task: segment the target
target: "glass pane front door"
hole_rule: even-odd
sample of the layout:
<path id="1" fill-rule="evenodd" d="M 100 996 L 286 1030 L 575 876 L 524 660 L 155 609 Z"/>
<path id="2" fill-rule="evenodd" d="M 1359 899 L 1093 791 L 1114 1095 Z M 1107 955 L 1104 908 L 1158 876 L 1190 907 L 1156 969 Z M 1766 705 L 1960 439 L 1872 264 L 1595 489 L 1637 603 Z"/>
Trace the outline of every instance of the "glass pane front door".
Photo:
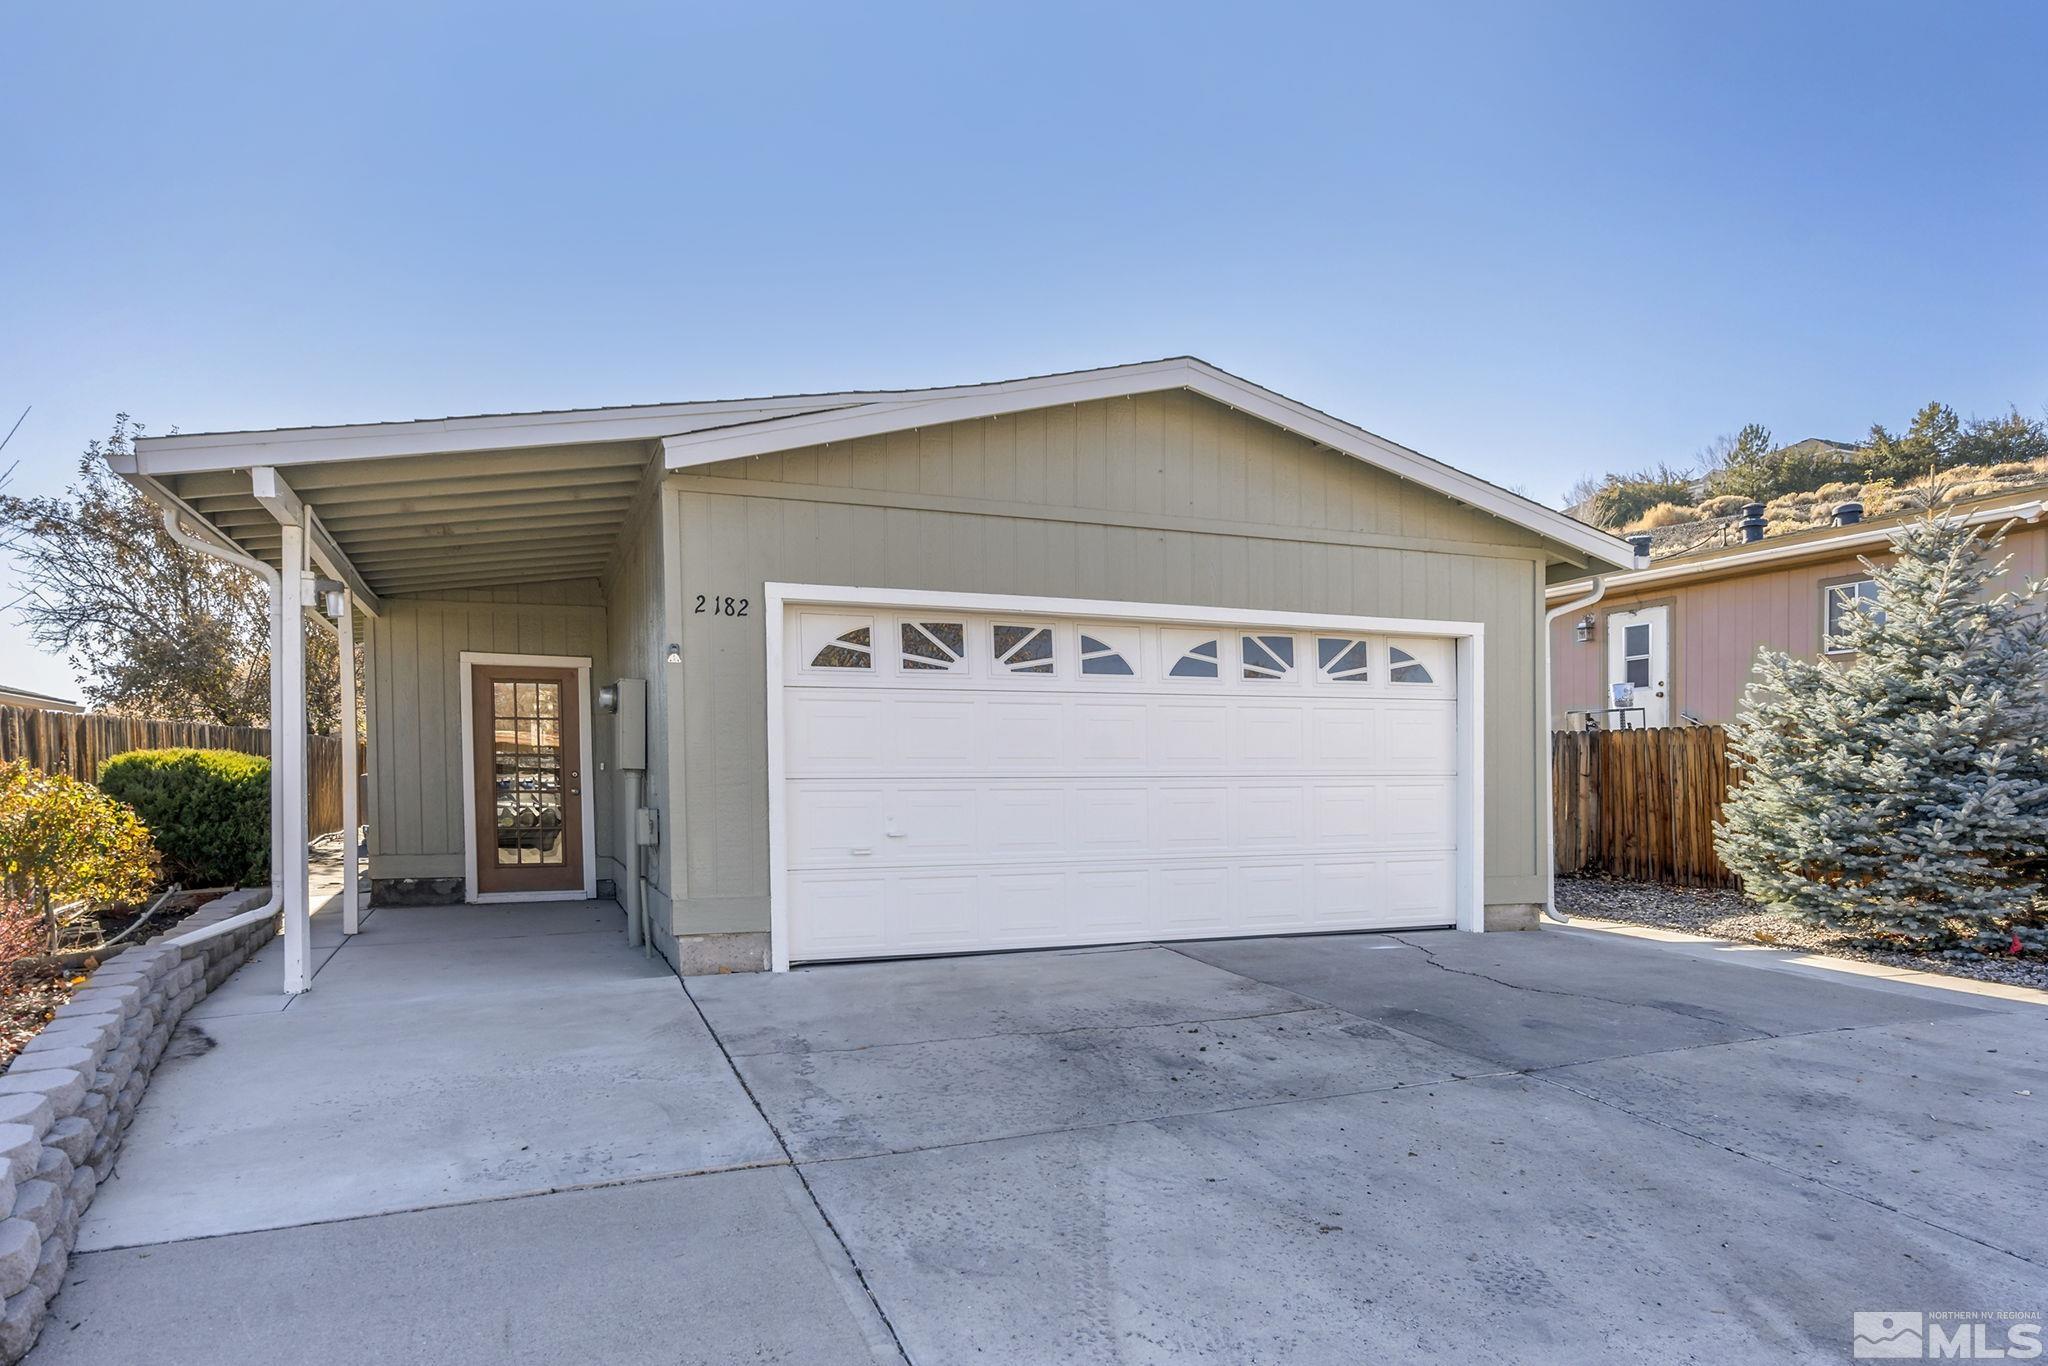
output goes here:
<path id="1" fill-rule="evenodd" d="M 565 765 L 562 746 L 563 685 L 553 681 L 493 681 L 493 763 L 496 835 L 494 857 L 499 866 L 561 865 L 565 860 L 564 821 Z"/>
<path id="2" fill-rule="evenodd" d="M 481 893 L 575 891 L 583 887 L 578 673 L 573 669 L 473 664 L 472 692 L 477 890 Z"/>

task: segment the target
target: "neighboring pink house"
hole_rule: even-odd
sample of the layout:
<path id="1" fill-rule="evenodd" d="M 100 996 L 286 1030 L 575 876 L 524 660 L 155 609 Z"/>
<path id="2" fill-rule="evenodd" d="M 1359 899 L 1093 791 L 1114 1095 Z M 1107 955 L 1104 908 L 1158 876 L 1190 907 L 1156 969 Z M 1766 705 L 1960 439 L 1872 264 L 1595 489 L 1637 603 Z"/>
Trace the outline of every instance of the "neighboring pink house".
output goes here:
<path id="1" fill-rule="evenodd" d="M 1917 512 L 1862 520 L 1860 504 L 1843 504 L 1832 526 L 1765 537 L 1760 517 L 1745 525 L 1745 542 L 1656 561 L 1649 568 L 1605 576 L 1605 597 L 1581 611 L 1565 611 L 1551 625 L 1551 721 L 1554 728 L 1572 728 L 1593 715 L 1602 727 L 1728 722 L 1733 719 L 1760 645 L 1808 657 L 1822 656 L 1830 625 L 1873 593 L 1861 556 L 1883 561 L 1890 530 Z M 1950 511 L 1982 526 L 2014 523 L 2006 542 L 2015 579 L 2048 575 L 2048 484 L 1957 503 Z M 1545 598 L 1553 610 L 1587 596 L 1594 581 L 1581 579 L 1549 586 Z M 1617 709 L 1617 687 L 1629 705 Z"/>

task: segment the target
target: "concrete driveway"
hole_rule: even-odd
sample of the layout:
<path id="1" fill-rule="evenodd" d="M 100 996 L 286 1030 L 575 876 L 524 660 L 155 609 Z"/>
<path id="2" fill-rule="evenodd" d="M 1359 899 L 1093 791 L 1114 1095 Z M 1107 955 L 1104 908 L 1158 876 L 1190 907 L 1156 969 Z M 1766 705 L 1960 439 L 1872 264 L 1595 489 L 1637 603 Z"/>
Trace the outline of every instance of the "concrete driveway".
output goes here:
<path id="1" fill-rule="evenodd" d="M 291 1015 L 364 1035 L 344 1051 L 326 1031 L 260 1047 L 201 1019 L 216 1047 L 164 1065 L 111 1182 L 36 1360 L 305 1361 L 1332 1362 L 1410 1358 L 1521 1362 L 1846 1360 L 1854 1309 L 2048 1309 L 2047 1011 L 2035 1005 L 1776 966 L 1772 954 L 1686 951 L 1591 932 L 1365 935 L 930 960 L 691 980 L 689 995 L 619 947 L 608 908 L 590 928 L 503 937 L 494 957 L 450 949 L 433 969 L 371 962 L 387 911 L 336 957 Z M 299 1073 L 270 1130 L 246 1102 L 201 1145 L 252 1154 L 256 1199 L 232 1162 L 198 1168 L 183 1133 L 222 1088 L 254 1085 L 257 1062 Z M 426 983 L 474 969 L 480 991 L 567 1016 L 524 1032 L 518 1007 L 487 1018 L 522 1039 L 519 1066 L 494 1084 L 486 1045 Z M 401 1015 L 408 1033 L 460 1032 L 397 1081 L 376 1076 Z M 590 1000 L 586 1020 L 549 985 L 550 961 Z M 314 1166 L 338 1174 L 312 1194 L 287 1189 Z M 444 1073 L 470 1078 L 461 1105 L 439 1101 Z M 359 986 L 333 975 L 354 954 Z"/>

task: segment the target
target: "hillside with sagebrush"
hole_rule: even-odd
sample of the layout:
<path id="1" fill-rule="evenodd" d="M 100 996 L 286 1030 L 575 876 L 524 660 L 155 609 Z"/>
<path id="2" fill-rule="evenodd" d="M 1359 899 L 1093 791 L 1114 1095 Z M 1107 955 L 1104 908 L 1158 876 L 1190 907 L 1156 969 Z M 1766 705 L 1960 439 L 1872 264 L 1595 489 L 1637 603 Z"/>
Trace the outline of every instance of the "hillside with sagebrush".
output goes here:
<path id="1" fill-rule="evenodd" d="M 2048 426 L 2015 410 L 1994 419 L 1961 419 L 1946 405 L 1930 402 L 1899 435 L 1876 424 L 1862 443 L 1811 437 L 1782 447 L 1762 425 L 1753 424 L 1713 444 L 1689 466 L 1664 466 L 1587 478 L 1571 491 L 1568 511 L 1586 521 L 1620 533 L 1651 533 L 1653 556 L 1668 556 L 1738 541 L 1742 505 L 1763 502 L 1768 535 L 1827 525 L 1837 504 L 1862 502 L 1867 516 L 1940 506 L 2048 483 Z"/>

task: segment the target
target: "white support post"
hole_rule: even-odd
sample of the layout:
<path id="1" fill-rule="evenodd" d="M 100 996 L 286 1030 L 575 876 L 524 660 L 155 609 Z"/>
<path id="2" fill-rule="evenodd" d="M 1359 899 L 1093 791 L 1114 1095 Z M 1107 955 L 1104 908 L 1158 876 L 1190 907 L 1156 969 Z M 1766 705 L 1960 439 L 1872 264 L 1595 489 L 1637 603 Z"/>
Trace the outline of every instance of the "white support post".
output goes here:
<path id="1" fill-rule="evenodd" d="M 353 935 L 359 931 L 358 784 L 358 753 L 356 663 L 354 635 L 354 594 L 345 590 L 338 628 L 341 726 L 341 803 L 343 834 L 342 934 Z"/>
<path id="2" fill-rule="evenodd" d="M 281 860 L 285 949 L 284 990 L 288 995 L 308 990 L 311 977 L 307 790 L 305 610 L 308 587 L 305 527 L 297 521 L 281 524 L 280 654 L 277 667 L 281 707 L 272 716 L 272 783 L 280 804 L 277 857 Z"/>

